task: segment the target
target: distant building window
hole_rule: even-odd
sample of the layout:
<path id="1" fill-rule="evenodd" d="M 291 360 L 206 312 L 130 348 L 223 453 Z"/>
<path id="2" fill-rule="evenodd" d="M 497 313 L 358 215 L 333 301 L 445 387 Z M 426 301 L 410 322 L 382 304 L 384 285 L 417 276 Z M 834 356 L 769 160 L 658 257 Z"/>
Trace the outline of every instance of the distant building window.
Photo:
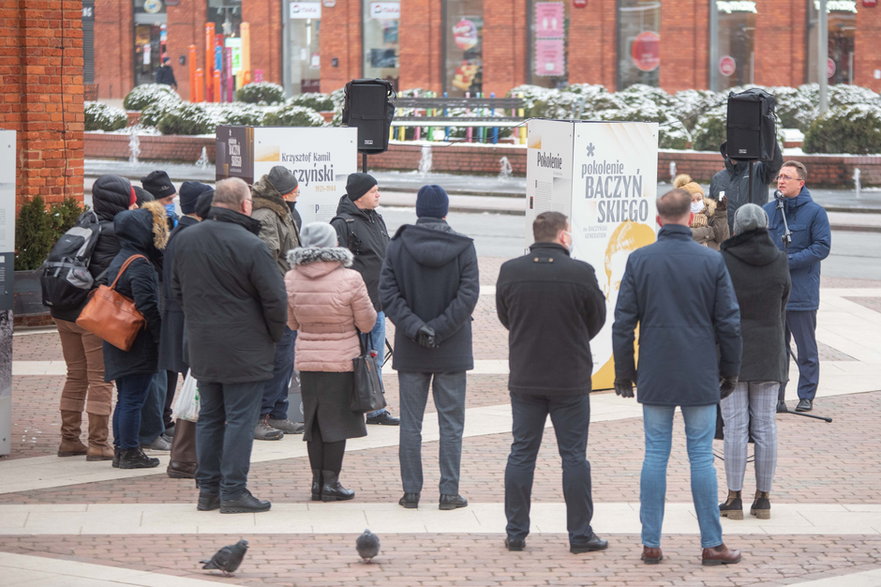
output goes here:
<path id="1" fill-rule="evenodd" d="M 549 1 L 531 0 L 529 28 L 531 45 L 528 79 L 530 84 L 551 88 L 561 87 L 566 84 L 567 78 L 566 45 L 568 34 L 568 24 L 566 3 L 558 0 Z"/>
<path id="2" fill-rule="evenodd" d="M 446 0 L 444 26 L 445 34 L 445 74 L 444 89 L 452 96 L 464 96 L 466 92 L 472 95 L 482 92 L 483 58 L 482 36 L 483 32 L 483 0 Z"/>
<path id="3" fill-rule="evenodd" d="M 718 62 L 710 65 L 716 68 L 718 86 L 712 89 L 716 91 L 722 91 L 728 88 L 754 83 L 754 40 L 758 8 L 755 1 L 722 1 L 716 2 L 718 13 L 718 37 L 709 41 L 717 43 Z"/>
<path id="4" fill-rule="evenodd" d="M 635 84 L 643 84 L 653 86 L 659 86 L 660 52 L 660 12 L 661 2 L 657 0 L 619 0 L 618 9 L 618 88 L 623 89 Z"/>
<path id="5" fill-rule="evenodd" d="M 397 88 L 399 73 L 399 35 L 398 31 L 400 19 L 401 4 L 400 0 L 363 0 L 363 24 L 364 52 L 363 77 L 385 79 L 391 82 Z"/>
<path id="6" fill-rule="evenodd" d="M 854 56 L 857 3 L 853 1 L 827 1 L 828 38 L 826 75 L 829 84 L 852 84 L 854 75 Z M 808 20 L 807 35 L 808 57 L 806 65 L 806 82 L 815 83 L 819 81 L 817 60 L 818 52 L 818 36 L 819 4 L 818 0 L 808 0 Z"/>

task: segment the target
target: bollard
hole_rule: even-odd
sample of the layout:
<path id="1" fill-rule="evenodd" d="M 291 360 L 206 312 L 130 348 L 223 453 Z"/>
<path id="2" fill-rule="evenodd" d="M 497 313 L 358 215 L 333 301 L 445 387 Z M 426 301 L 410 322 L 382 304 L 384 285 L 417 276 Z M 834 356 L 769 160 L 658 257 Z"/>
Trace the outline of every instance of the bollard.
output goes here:
<path id="1" fill-rule="evenodd" d="M 669 165 L 669 169 L 671 185 L 677 174 L 677 166 L 675 162 L 676 161 L 671 161 Z"/>
<path id="2" fill-rule="evenodd" d="M 860 178 L 861 174 L 861 170 L 858 168 L 854 168 L 853 178 L 855 186 L 855 191 L 856 199 L 860 199 L 861 195 L 861 180 Z"/>

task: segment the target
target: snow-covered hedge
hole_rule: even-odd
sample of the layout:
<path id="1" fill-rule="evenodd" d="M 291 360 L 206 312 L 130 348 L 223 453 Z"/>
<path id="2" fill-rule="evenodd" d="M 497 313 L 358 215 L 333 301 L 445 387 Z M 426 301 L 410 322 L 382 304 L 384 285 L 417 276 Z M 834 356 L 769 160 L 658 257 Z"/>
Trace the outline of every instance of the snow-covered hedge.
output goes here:
<path id="1" fill-rule="evenodd" d="M 318 112 L 312 109 L 288 103 L 274 112 L 269 112 L 264 120 L 264 124 L 271 126 L 324 127 L 324 119 Z"/>
<path id="2" fill-rule="evenodd" d="M 114 131 L 127 127 L 127 115 L 124 110 L 98 102 L 93 102 L 87 101 L 84 105 L 84 122 L 86 131 Z"/>
<path id="3" fill-rule="evenodd" d="M 158 100 L 169 100 L 180 102 L 180 97 L 170 85 L 150 83 L 137 86 L 130 91 L 123 101 L 123 105 L 126 110 L 135 111 L 141 111 Z"/>
<path id="4" fill-rule="evenodd" d="M 809 153 L 881 154 L 881 107 L 873 103 L 861 104 L 840 105 L 830 109 L 825 115 L 817 118 L 809 125 L 804 135 L 803 150 Z"/>
<path id="5" fill-rule="evenodd" d="M 277 104 L 285 101 L 285 95 L 283 87 L 277 84 L 269 82 L 256 82 L 247 84 L 235 91 L 235 100 L 241 102 L 256 104 Z"/>
<path id="6" fill-rule="evenodd" d="M 198 103 L 181 103 L 178 107 L 171 109 L 162 116 L 157 125 L 162 134 L 169 135 L 191 135 L 214 134 L 217 124 L 216 118 L 211 115 L 205 105 Z"/>
<path id="7" fill-rule="evenodd" d="M 303 93 L 292 98 L 290 102 L 295 105 L 310 108 L 317 111 L 334 111 L 334 102 L 329 94 L 319 93 Z"/>

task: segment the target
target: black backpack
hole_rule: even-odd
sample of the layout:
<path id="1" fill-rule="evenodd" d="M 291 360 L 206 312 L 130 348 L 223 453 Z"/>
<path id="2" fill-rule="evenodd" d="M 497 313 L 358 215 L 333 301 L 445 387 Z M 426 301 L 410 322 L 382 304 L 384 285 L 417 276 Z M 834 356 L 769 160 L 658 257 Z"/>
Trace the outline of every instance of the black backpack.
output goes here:
<path id="1" fill-rule="evenodd" d="M 42 303 L 47 307 L 59 310 L 77 309 L 83 305 L 94 285 L 94 280 L 88 268 L 101 230 L 100 222 L 94 211 L 88 210 L 77 219 L 75 224 L 56 242 L 43 265 L 40 278 L 42 293 Z"/>

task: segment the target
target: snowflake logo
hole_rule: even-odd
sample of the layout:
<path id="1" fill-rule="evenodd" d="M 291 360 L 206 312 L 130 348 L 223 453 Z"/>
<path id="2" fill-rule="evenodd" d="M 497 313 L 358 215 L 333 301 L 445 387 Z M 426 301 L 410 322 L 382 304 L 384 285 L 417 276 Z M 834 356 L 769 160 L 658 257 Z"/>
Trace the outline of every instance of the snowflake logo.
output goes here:
<path id="1" fill-rule="evenodd" d="M 591 142 L 586 147 L 586 152 L 588 157 L 594 157 L 595 151 L 596 146 Z"/>

